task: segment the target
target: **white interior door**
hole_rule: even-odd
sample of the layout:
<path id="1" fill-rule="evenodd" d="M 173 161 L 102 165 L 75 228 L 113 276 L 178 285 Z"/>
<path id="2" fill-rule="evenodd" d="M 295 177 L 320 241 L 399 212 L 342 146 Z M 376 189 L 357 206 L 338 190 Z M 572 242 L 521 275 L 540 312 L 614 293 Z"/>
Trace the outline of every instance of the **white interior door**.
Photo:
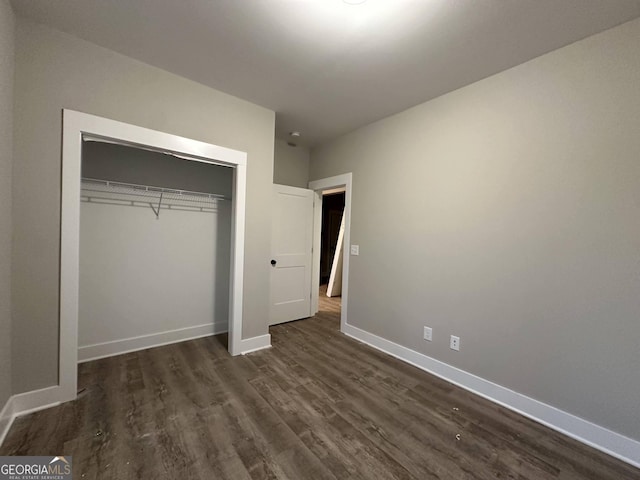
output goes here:
<path id="1" fill-rule="evenodd" d="M 272 230 L 271 291 L 270 325 L 311 316 L 311 286 L 313 222 L 313 190 L 280 185 L 274 185 L 274 199 L 273 206 L 274 210 Z"/>

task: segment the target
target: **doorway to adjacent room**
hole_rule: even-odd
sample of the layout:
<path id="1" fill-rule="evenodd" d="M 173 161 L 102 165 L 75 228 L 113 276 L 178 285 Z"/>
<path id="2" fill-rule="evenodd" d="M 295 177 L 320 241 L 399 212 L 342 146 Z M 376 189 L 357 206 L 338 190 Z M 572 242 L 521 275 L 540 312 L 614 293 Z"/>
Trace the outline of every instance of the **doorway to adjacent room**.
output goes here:
<path id="1" fill-rule="evenodd" d="M 320 277 L 319 304 L 320 312 L 327 307 L 333 311 L 340 308 L 342 288 L 342 270 L 344 250 L 344 222 L 345 188 L 340 188 L 322 191 L 321 247 L 320 252 Z"/>

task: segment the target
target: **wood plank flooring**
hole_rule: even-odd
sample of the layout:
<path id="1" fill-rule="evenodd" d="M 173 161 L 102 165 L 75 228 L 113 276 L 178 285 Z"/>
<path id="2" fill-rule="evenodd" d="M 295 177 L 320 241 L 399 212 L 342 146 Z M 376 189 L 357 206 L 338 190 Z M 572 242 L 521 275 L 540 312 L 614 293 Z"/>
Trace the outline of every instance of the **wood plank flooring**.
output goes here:
<path id="1" fill-rule="evenodd" d="M 232 359 L 227 353 L 225 336 L 210 337 L 81 364 L 79 381 L 82 392 L 77 400 L 17 419 L 1 449 L 0 455 L 73 455 L 74 478 L 81 479 L 420 479 L 640 479 L 640 470 L 636 469 L 340 334 L 339 329 L 339 300 L 320 296 L 321 312 L 314 318 L 271 327 L 273 348 Z"/>

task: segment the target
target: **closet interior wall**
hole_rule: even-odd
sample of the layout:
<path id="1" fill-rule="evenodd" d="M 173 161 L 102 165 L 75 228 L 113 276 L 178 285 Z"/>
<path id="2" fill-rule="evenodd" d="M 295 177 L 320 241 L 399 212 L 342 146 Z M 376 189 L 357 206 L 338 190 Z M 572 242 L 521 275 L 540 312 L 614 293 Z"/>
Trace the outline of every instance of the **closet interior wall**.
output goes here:
<path id="1" fill-rule="evenodd" d="M 79 362 L 227 331 L 229 309 L 230 250 L 233 170 L 227 167 L 185 160 L 161 153 L 108 143 L 85 141 L 83 145 L 80 238 Z"/>

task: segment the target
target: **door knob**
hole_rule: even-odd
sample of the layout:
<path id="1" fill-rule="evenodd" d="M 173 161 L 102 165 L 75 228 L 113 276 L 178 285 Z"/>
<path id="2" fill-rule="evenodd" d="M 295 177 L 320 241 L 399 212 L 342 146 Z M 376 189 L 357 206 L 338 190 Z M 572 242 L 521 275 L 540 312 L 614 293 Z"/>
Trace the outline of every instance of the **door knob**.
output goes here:
<path id="1" fill-rule="evenodd" d="M 272 266 L 275 266 L 277 263 L 277 261 L 273 259 L 272 259 L 270 263 L 271 263 Z"/>

